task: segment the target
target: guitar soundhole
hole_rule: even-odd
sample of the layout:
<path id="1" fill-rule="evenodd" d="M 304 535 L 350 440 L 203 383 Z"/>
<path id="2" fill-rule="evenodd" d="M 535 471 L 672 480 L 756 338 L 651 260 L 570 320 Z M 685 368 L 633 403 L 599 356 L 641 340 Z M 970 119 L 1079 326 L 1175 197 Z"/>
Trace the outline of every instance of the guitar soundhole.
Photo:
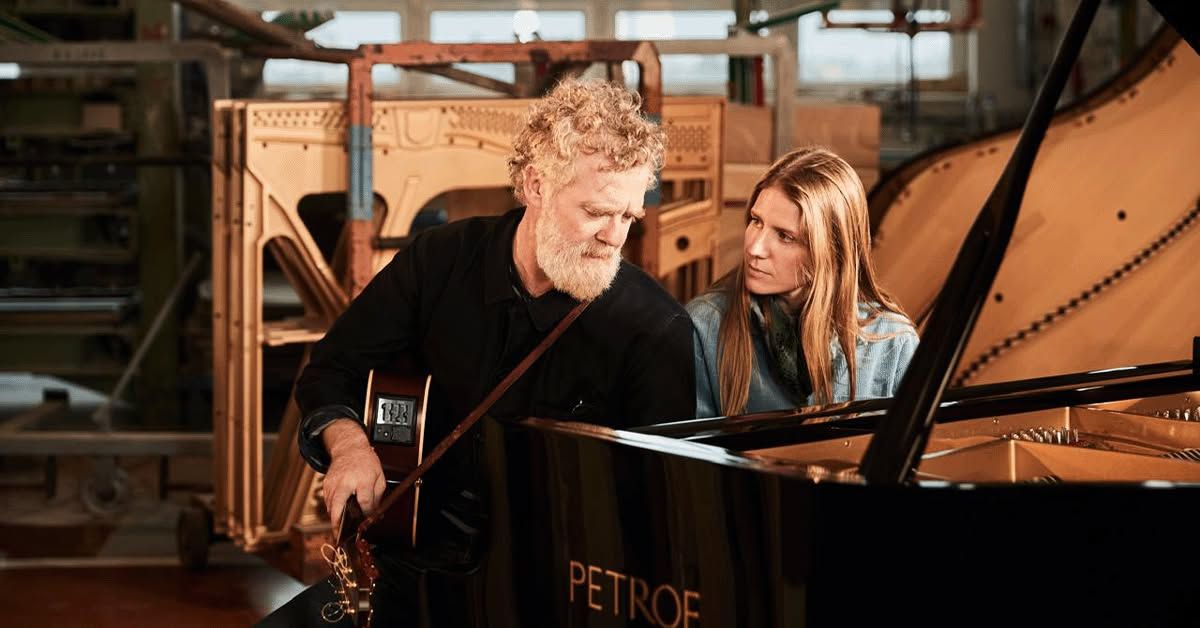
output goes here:
<path id="1" fill-rule="evenodd" d="M 416 399 L 412 397 L 406 397 L 383 395 L 377 395 L 375 399 L 375 417 L 372 441 L 379 443 L 406 445 L 414 445 L 414 426 L 416 410 Z"/>

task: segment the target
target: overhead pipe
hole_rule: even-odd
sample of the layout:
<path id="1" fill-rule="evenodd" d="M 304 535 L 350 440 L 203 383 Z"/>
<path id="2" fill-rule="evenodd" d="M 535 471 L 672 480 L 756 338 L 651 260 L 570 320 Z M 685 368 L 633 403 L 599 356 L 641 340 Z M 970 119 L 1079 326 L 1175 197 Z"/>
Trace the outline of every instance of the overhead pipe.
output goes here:
<path id="1" fill-rule="evenodd" d="M 903 32 L 912 35 L 922 32 L 964 32 L 977 29 L 982 23 L 982 13 L 981 0 L 967 0 L 967 14 L 960 20 L 941 23 L 921 23 L 909 18 L 909 13 L 916 13 L 905 8 L 900 0 L 893 0 L 892 9 L 892 20 L 885 22 L 842 22 L 830 20 L 828 10 L 822 10 L 823 28 L 862 29 L 880 32 Z"/>

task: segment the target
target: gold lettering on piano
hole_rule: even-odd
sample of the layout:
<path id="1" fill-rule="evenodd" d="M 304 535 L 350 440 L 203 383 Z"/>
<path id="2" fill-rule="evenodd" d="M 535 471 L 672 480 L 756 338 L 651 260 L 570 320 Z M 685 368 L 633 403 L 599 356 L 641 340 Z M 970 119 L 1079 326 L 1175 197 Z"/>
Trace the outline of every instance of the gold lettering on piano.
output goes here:
<path id="1" fill-rule="evenodd" d="M 605 573 L 613 578 L 613 607 L 612 611 L 614 616 L 619 615 L 620 584 L 620 580 L 623 580 L 627 577 L 623 574 L 606 569 Z"/>
<path id="2" fill-rule="evenodd" d="M 601 574 L 602 570 L 598 567 L 588 565 L 588 606 L 594 610 L 602 610 L 602 606 L 594 603 L 592 593 L 601 589 L 601 584 L 593 584 L 593 573 Z"/>
<path id="3" fill-rule="evenodd" d="M 634 620 L 634 612 L 635 608 L 641 611 L 643 616 L 648 623 L 653 621 L 649 611 L 646 607 L 646 601 L 649 591 L 647 583 L 643 580 L 638 578 L 633 578 L 630 580 L 629 613 L 629 618 Z M 640 587 L 640 593 L 634 593 Z"/>
<path id="4" fill-rule="evenodd" d="M 625 611 L 629 620 L 639 619 L 646 624 L 660 628 L 691 628 L 700 624 L 700 592 L 663 583 L 652 588 L 646 580 L 609 569 L 572 560 L 568 565 L 569 601 L 576 603 L 576 589 L 586 590 L 586 602 L 591 611 L 609 612 L 616 617 Z M 607 594 L 606 588 L 611 591 L 611 596 Z M 623 586 L 628 580 L 628 587 Z"/>
<path id="5" fill-rule="evenodd" d="M 583 565 L 575 561 L 570 561 L 570 573 L 569 578 L 570 582 L 569 593 L 569 601 L 573 603 L 575 600 L 575 591 L 576 585 L 584 583 L 584 578 L 585 570 Z M 578 570 L 579 575 L 576 579 L 576 570 Z"/>

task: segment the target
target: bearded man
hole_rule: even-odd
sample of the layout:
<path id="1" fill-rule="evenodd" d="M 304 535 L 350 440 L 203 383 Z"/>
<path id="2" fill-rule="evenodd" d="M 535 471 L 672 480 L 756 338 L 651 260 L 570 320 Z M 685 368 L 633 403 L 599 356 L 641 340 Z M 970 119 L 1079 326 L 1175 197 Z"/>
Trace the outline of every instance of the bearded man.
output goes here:
<path id="1" fill-rule="evenodd" d="M 373 280 L 316 345 L 295 389 L 304 418 L 299 435 L 300 453 L 325 477 L 322 492 L 336 530 L 350 495 L 369 513 L 382 497 L 386 486 L 380 463 L 370 445 L 360 416 L 369 370 L 395 364 L 403 356 L 423 364 L 434 380 L 429 407 L 448 410 L 426 418 L 425 443 L 431 449 L 581 301 L 592 301 L 585 311 L 488 412 L 497 418 L 535 416 L 622 428 L 694 417 L 693 329 L 686 311 L 651 277 L 619 256 L 631 225 L 644 216 L 643 199 L 663 161 L 664 132 L 641 115 L 638 95 L 610 82 L 565 80 L 532 106 L 526 124 L 515 140 L 508 166 L 515 196 L 526 205 L 499 217 L 469 219 L 421 232 Z M 449 450 L 425 477 L 421 490 L 422 517 L 416 547 L 375 548 L 383 578 L 376 588 L 374 625 L 471 625 L 479 622 L 480 579 L 469 577 L 483 555 L 487 510 L 479 426 Z M 320 624 L 320 607 L 333 599 L 331 585 L 320 582 L 268 617 L 261 626 Z"/>

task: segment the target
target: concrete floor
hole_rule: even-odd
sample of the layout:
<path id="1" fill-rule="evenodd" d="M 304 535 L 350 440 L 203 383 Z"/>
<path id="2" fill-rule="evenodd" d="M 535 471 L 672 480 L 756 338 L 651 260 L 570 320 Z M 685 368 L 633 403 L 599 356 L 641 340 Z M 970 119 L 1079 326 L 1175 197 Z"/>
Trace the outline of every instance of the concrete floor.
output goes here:
<path id="1" fill-rule="evenodd" d="M 249 626 L 299 593 L 305 586 L 225 540 L 212 545 L 208 569 L 192 572 L 179 566 L 176 545 L 176 525 L 180 511 L 192 499 L 192 490 L 211 490 L 211 460 L 206 457 L 173 457 L 168 463 L 169 492 L 160 498 L 160 458 L 154 456 L 120 457 L 117 464 L 127 475 L 129 489 L 117 510 L 102 516 L 86 508 L 81 498 L 81 482 L 91 474 L 94 462 L 86 456 L 58 456 L 53 494 L 47 493 L 46 456 L 0 456 L 0 626 L 28 627 L 41 626 L 85 627 L 134 626 L 204 627 Z M 31 382 L 27 376 L 0 375 L 0 417 L 40 401 L 40 392 L 18 399 L 20 391 L 40 390 L 41 382 Z M 78 389 L 71 391 L 71 420 L 86 426 L 87 415 L 100 398 Z"/>
<path id="2" fill-rule="evenodd" d="M 174 533 L 179 512 L 190 496 L 172 492 L 165 501 L 141 493 L 119 515 L 101 519 L 82 508 L 75 493 L 64 491 L 49 501 L 42 492 L 7 488 L 0 491 L 0 592 L 0 626 L 159 626 L 184 627 L 249 626 L 303 590 L 304 585 L 224 540 L 211 546 L 208 568 L 196 572 L 179 567 Z"/>
<path id="3" fill-rule="evenodd" d="M 125 514 L 107 521 L 71 515 L 70 499 L 44 505 L 35 515 L 27 507 L 23 516 L 0 523 L 0 626 L 86 626 L 99 628 L 125 626 L 215 627 L 251 625 L 302 591 L 304 585 L 224 540 L 212 545 L 208 567 L 195 572 L 180 567 L 175 547 L 175 522 L 183 500 L 174 495 L 166 502 L 136 501 Z M 6 490 L 11 505 L 13 491 Z"/>
<path id="4" fill-rule="evenodd" d="M 210 628 L 230 626 L 250 626 L 295 595 L 302 587 L 292 579 L 269 566 L 259 565 L 214 565 L 200 572 L 190 572 L 175 565 L 146 563 L 121 566 L 98 566 L 84 561 L 75 566 L 0 568 L 0 604 L 4 626 L 85 626 L 97 628 L 141 626 L 169 626 L 173 628 Z"/>

